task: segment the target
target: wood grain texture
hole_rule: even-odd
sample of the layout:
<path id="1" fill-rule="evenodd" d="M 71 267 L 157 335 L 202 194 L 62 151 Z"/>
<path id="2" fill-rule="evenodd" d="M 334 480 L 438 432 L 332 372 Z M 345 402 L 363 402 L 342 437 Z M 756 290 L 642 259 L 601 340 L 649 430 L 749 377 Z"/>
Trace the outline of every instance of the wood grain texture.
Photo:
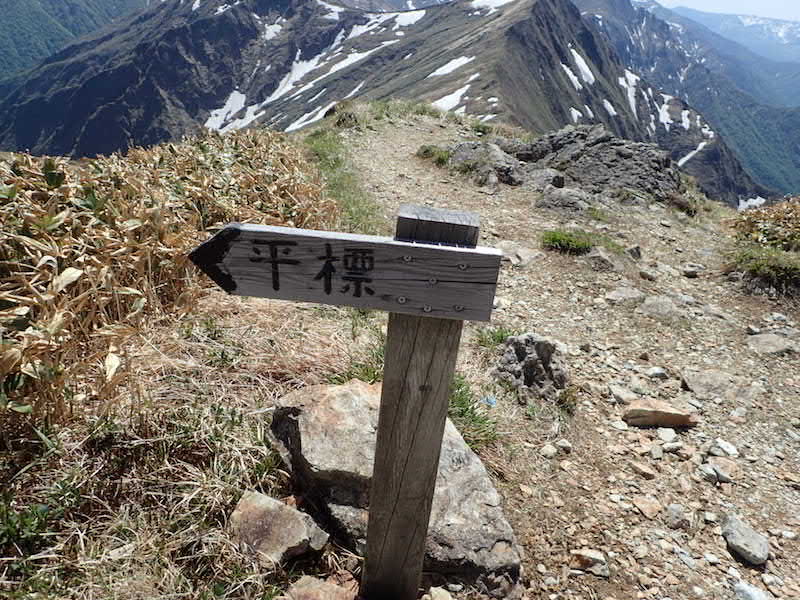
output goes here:
<path id="1" fill-rule="evenodd" d="M 189 258 L 230 294 L 378 309 L 398 313 L 464 320 L 486 321 L 490 318 L 502 252 L 489 248 L 468 248 L 397 241 L 390 238 L 252 225 L 231 224 L 192 252 Z M 445 232 L 452 239 L 473 240 L 471 225 L 453 229 L 450 224 L 429 222 Z"/>
<path id="2" fill-rule="evenodd" d="M 361 595 L 367 600 L 415 600 L 418 596 L 426 539 L 450 392 L 463 325 L 461 321 L 391 314 L 389 319 L 384 374 L 373 475 L 371 486 L 366 559 Z M 426 229 L 438 241 L 449 244 L 471 244 L 478 234 L 468 229 L 451 227 L 444 219 L 439 226 L 439 233 Z M 414 225 L 398 219 L 398 233 Z"/>

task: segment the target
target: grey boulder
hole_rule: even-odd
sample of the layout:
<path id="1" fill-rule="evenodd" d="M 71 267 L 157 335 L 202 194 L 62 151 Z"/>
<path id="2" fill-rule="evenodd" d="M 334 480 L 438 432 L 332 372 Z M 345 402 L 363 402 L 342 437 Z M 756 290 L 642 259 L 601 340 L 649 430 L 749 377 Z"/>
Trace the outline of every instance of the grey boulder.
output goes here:
<path id="1" fill-rule="evenodd" d="M 728 515 L 722 525 L 722 534 L 731 552 L 737 557 L 752 565 L 762 565 L 768 560 L 770 549 L 768 538 L 758 532 L 742 519 L 735 515 Z"/>
<path id="2" fill-rule="evenodd" d="M 289 394 L 278 402 L 271 427 L 273 441 L 297 485 L 321 512 L 320 518 L 327 520 L 343 542 L 360 552 L 364 549 L 381 388 L 355 380 L 343 386 L 313 386 Z M 490 595 L 516 587 L 519 581 L 521 568 L 521 552 L 511 528 L 502 511 L 501 499 L 481 462 L 466 444 L 449 419 L 445 428 L 426 546 L 425 569 L 448 574 L 471 581 Z"/>

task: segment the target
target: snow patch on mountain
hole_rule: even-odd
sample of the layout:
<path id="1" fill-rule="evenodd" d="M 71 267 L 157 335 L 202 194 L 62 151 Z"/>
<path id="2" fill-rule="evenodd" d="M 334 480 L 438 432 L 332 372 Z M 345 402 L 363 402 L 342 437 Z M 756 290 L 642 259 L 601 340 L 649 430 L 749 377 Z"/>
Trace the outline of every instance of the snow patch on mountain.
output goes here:
<path id="1" fill-rule="evenodd" d="M 285 130 L 286 132 L 290 132 L 315 122 L 323 118 L 327 111 L 337 103 L 335 101 L 321 108 L 315 109 L 305 114 L 296 121 L 289 125 Z"/>
<path id="2" fill-rule="evenodd" d="M 515 0 L 472 0 L 471 5 L 477 9 L 481 9 L 488 8 L 487 16 L 492 14 L 497 11 L 497 9 Z"/>
<path id="3" fill-rule="evenodd" d="M 229 96 L 222 107 L 213 111 L 205 123 L 205 127 L 212 130 L 218 131 L 222 130 L 224 122 L 244 108 L 246 100 L 246 95 L 235 89 Z"/>
<path id="4" fill-rule="evenodd" d="M 446 75 L 451 73 L 457 69 L 475 60 L 475 56 L 468 57 L 462 56 L 451 60 L 426 76 L 426 80 L 428 78 Z"/>
<path id="5" fill-rule="evenodd" d="M 576 90 L 577 91 L 581 91 L 583 88 L 577 76 L 570 67 L 563 63 L 560 63 L 563 69 L 569 78 Z"/>
<path id="6" fill-rule="evenodd" d="M 470 86 L 469 84 L 462 87 L 432 103 L 437 108 L 444 110 L 451 110 L 457 107 L 461 102 L 462 97 L 465 95 Z"/>
<path id="7" fill-rule="evenodd" d="M 582 77 L 583 81 L 589 85 L 593 85 L 595 83 L 596 79 L 587 62 L 574 48 L 570 48 L 572 54 L 576 65 Z"/>
<path id="8" fill-rule="evenodd" d="M 623 76 L 618 79 L 620 86 L 626 89 L 627 94 L 631 110 L 638 119 L 638 115 L 636 101 L 636 92 L 640 77 L 630 71 L 631 70 L 626 69 Z"/>

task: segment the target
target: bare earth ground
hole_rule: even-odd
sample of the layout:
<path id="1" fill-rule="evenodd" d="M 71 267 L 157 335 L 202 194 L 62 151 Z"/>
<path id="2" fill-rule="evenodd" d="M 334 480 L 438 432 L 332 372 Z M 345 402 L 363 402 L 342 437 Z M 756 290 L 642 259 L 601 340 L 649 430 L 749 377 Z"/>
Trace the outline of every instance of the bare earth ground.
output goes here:
<path id="1" fill-rule="evenodd" d="M 498 440 L 480 449 L 525 554 L 525 580 L 529 599 L 732 599 L 731 583 L 737 576 L 769 591 L 779 598 L 800 598 L 800 441 L 792 420 L 800 417 L 800 356 L 762 357 L 749 348 L 746 327 L 783 325 L 764 319 L 778 312 L 799 327 L 798 304 L 749 295 L 721 272 L 730 238 L 720 223 L 721 209 L 694 219 L 661 206 L 627 206 L 593 215 L 565 215 L 531 207 L 536 195 L 523 188 L 488 189 L 414 156 L 420 144 L 447 144 L 475 133 L 443 119 L 417 117 L 378 124 L 363 131 L 342 130 L 363 185 L 382 209 L 387 234 L 401 202 L 475 211 L 481 215 L 483 246 L 509 239 L 536 250 L 543 230 L 572 225 L 604 233 L 624 246 L 640 244 L 644 258 L 621 272 L 596 272 L 585 259 L 544 252 L 527 267 L 503 266 L 492 328 L 535 333 L 564 343 L 576 394 L 571 413 L 546 403 L 521 404 L 489 375 L 500 351 L 477 343 L 487 324 L 468 324 L 457 367 L 474 391 L 487 398 L 486 412 L 497 421 Z M 143 384 L 112 410 L 116 420 L 90 420 L 86 428 L 65 428 L 14 477 L 21 507 L 54 489 L 95 519 L 72 521 L 68 511 L 47 549 L 32 558 L 43 593 L 12 598 L 272 598 L 303 572 L 329 574 L 344 569 L 358 575 L 361 559 L 334 546 L 321 559 L 288 566 L 286 571 L 268 572 L 238 550 L 228 531 L 228 519 L 242 492 L 252 488 L 281 498 L 291 495 L 286 476 L 268 446 L 265 431 L 275 399 L 290 390 L 314 383 L 379 376 L 374 354 L 386 316 L 345 309 L 232 297 L 210 289 L 197 309 L 177 322 L 154 323 L 140 342 L 128 349 Z M 655 460 L 650 453 L 657 431 L 620 427 L 622 407 L 609 401 L 608 383 L 670 399 L 696 400 L 703 418 L 697 429 L 677 432 L 684 449 Z M 772 556 L 764 570 L 741 564 L 727 551 L 718 522 L 734 511 L 770 537 Z M 610 305 L 603 296 L 626 283 L 649 295 L 685 293 L 697 301 L 682 307 L 689 316 L 664 323 L 636 313 L 633 305 Z M 719 437 L 739 450 L 733 484 L 714 485 L 699 478 L 695 461 Z M 699 401 L 681 390 L 680 373 L 687 367 L 722 370 L 737 379 L 720 397 Z M 610 578 L 570 572 L 570 550 L 595 549 L 607 555 Z M 693 519 L 689 530 L 668 527 L 666 506 L 679 502 Z M 545 443 L 568 439 L 573 449 L 548 460 L 539 453 Z M 690 261 L 707 267 L 698 279 L 683 278 L 679 266 Z M 637 507 L 643 497 L 657 501 L 663 509 L 650 520 Z M 9 558 L 0 557 L 0 594 L 15 592 L 17 582 L 3 579 Z M 664 381 L 650 380 L 642 371 L 663 366 L 669 377 Z M 653 282 L 639 278 L 639 265 L 660 273 Z M 654 471 L 650 480 L 632 468 L 634 461 Z M 474 600 L 475 594 L 466 589 L 453 595 L 459 600 Z"/>
<path id="2" fill-rule="evenodd" d="M 500 394 L 493 412 L 503 432 L 499 443 L 482 453 L 505 500 L 507 512 L 526 554 L 525 569 L 531 598 L 733 598 L 729 583 L 733 568 L 746 580 L 763 587 L 762 574 L 779 576 L 784 585 L 770 590 L 783 598 L 800 598 L 800 541 L 788 538 L 800 531 L 800 491 L 790 475 L 800 473 L 800 441 L 788 431 L 800 408 L 800 361 L 799 357 L 761 357 L 748 348 L 746 327 L 778 311 L 796 323 L 800 320 L 797 304 L 748 295 L 720 272 L 730 240 L 714 215 L 693 220 L 663 207 L 620 207 L 601 222 L 586 216 L 564 215 L 531 207 L 534 194 L 520 187 L 488 190 L 413 156 L 421 144 L 448 144 L 471 133 L 428 120 L 395 124 L 377 132 L 351 133 L 352 156 L 367 188 L 384 208 L 389 223 L 400 203 L 424 203 L 439 207 L 474 211 L 482 216 L 482 245 L 510 239 L 530 248 L 538 248 L 541 231 L 572 224 L 605 232 L 621 244 L 642 246 L 642 265 L 658 262 L 678 269 L 651 282 L 641 279 L 634 268 L 630 273 L 598 273 L 584 260 L 547 253 L 526 268 L 504 267 L 497 290 L 500 304 L 492 323 L 520 332 L 533 332 L 568 344 L 571 373 L 580 390 L 577 409 L 571 419 L 545 407 L 531 410 Z M 668 399 L 680 394 L 680 371 L 690 367 L 721 370 L 739 378 L 743 387 L 730 397 L 702 403 L 702 425 L 679 436 L 686 445 L 696 449 L 721 436 L 739 449 L 741 474 L 731 483 L 716 487 L 696 476 L 696 464 L 673 453 L 654 461 L 648 453 L 655 430 L 617 430 L 609 425 L 620 419 L 621 409 L 608 401 L 606 387 L 612 381 L 627 387 L 642 385 Z M 709 316 L 696 308 L 689 318 L 666 324 L 635 313 L 633 307 L 607 304 L 602 296 L 625 283 L 649 295 L 681 293 L 695 297 L 698 306 L 712 304 L 727 317 Z M 706 523 L 702 513 L 740 513 L 760 532 L 769 533 L 774 557 L 763 572 L 739 563 L 729 554 L 717 522 Z M 668 529 L 664 512 L 649 520 L 631 502 L 638 496 L 653 496 L 664 508 L 675 502 L 698 516 L 689 531 Z M 582 548 L 598 549 L 610 556 L 611 578 L 569 575 L 569 550 Z M 486 357 L 478 356 L 474 343 L 466 342 L 459 365 L 478 385 L 491 386 Z M 538 453 L 544 443 L 563 438 L 571 441 L 573 452 L 548 460 Z M 671 378 L 659 385 L 638 372 L 653 366 L 664 367 Z M 681 276 L 680 265 L 691 262 L 708 267 L 698 280 Z M 632 461 L 644 463 L 658 474 L 650 481 L 630 469 Z M 729 414 L 738 407 L 746 407 L 746 416 L 732 420 Z M 703 556 L 709 552 L 721 559 L 714 567 Z"/>

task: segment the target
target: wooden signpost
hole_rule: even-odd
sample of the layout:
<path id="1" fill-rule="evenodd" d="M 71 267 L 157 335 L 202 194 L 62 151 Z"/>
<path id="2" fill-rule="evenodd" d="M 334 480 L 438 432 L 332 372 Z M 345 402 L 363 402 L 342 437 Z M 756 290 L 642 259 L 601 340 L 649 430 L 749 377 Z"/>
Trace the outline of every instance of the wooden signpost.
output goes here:
<path id="1" fill-rule="evenodd" d="M 477 247 L 479 224 L 476 214 L 405 205 L 400 208 L 395 239 L 379 237 L 241 224 L 231 224 L 190 253 L 190 259 L 228 293 L 241 295 L 378 309 L 390 312 L 375 458 L 370 496 L 366 561 L 360 594 L 367 600 L 416 600 L 419 589 L 425 545 L 452 380 L 464 320 L 489 321 L 502 254 L 499 250 Z"/>

